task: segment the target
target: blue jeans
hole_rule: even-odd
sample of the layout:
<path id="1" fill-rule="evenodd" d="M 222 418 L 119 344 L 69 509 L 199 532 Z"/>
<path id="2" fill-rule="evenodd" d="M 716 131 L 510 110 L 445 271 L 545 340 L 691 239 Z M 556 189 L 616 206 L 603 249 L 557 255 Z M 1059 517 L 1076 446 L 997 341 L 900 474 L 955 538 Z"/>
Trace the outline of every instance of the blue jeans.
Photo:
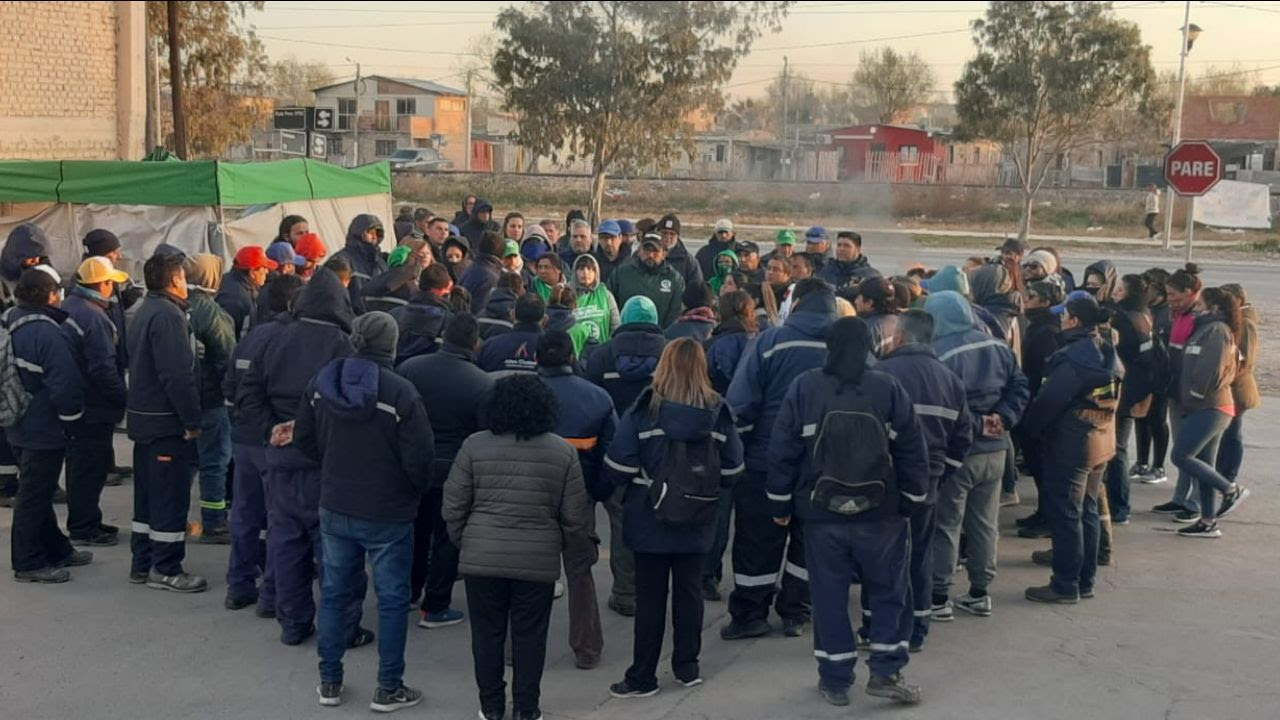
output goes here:
<path id="1" fill-rule="evenodd" d="M 224 406 L 202 411 L 201 433 L 197 441 L 199 466 L 200 503 L 202 522 L 206 529 L 224 528 L 227 523 L 226 485 L 228 468 L 232 455 L 228 409 Z"/>
<path id="2" fill-rule="evenodd" d="M 1115 418 L 1116 455 L 1107 465 L 1105 482 L 1112 521 L 1119 522 L 1127 519 L 1131 516 L 1130 493 L 1130 484 L 1128 460 L 1128 443 L 1134 427 L 1135 419 L 1126 415 Z"/>
<path id="3" fill-rule="evenodd" d="M 410 596 L 409 583 L 413 552 L 413 522 L 389 523 L 368 521 L 321 509 L 319 514 L 323 548 L 323 571 L 317 639 L 321 682 L 339 684 L 343 681 L 342 659 L 349 640 L 349 607 L 363 587 L 361 580 L 367 553 L 372 569 L 379 616 L 378 643 L 379 661 L 378 688 L 391 691 L 401 687 L 405 665 L 404 657 Z"/>
<path id="4" fill-rule="evenodd" d="M 1215 501 L 1215 492 L 1228 492 L 1234 484 L 1218 473 L 1214 466 L 1223 433 L 1231 423 L 1232 417 L 1216 409 L 1194 411 L 1183 419 L 1173 442 L 1172 460 L 1176 467 L 1198 487 L 1201 517 L 1207 522 L 1216 518 Z"/>
<path id="5" fill-rule="evenodd" d="M 1100 538 L 1099 498 L 1106 464 L 1091 468 L 1074 466 L 1068 461 L 1051 456 L 1047 459 L 1044 486 L 1048 523 L 1052 533 L 1053 556 L 1051 586 L 1058 593 L 1073 596 L 1093 589 L 1096 575 Z"/>
<path id="6" fill-rule="evenodd" d="M 1243 421 L 1245 410 L 1239 409 L 1236 416 L 1223 434 L 1220 441 L 1216 466 L 1218 473 L 1231 482 L 1235 482 L 1242 466 L 1244 450 L 1243 435 Z"/>

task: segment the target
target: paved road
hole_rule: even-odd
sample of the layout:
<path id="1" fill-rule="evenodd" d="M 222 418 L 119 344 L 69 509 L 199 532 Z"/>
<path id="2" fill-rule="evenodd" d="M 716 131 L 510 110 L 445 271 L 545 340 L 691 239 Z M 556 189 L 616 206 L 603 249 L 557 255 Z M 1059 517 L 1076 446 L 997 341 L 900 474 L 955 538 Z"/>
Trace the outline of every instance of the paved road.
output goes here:
<path id="1" fill-rule="evenodd" d="M 936 625 L 925 653 L 913 657 L 906 674 L 925 689 L 924 705 L 895 711 L 859 692 L 848 710 L 832 709 L 819 700 L 810 638 L 722 642 L 716 632 L 725 619 L 725 603 L 707 604 L 702 659 L 705 685 L 688 691 L 675 684 L 666 665 L 659 669 L 663 693 L 648 700 L 611 700 L 606 687 L 623 676 L 631 648 L 631 623 L 603 609 L 609 581 L 605 559 L 595 569 L 607 641 L 603 666 L 588 673 L 574 669 L 567 643 L 567 607 L 561 600 L 554 609 L 542 705 L 549 719 L 596 720 L 839 718 L 868 716 L 919 719 L 1049 720 L 1110 719 L 1255 720 L 1275 718 L 1280 704 L 1280 579 L 1273 550 L 1280 542 L 1280 486 L 1270 468 L 1280 461 L 1280 442 L 1270 430 L 1280 419 L 1280 400 L 1269 400 L 1269 407 L 1251 414 L 1246 476 L 1256 495 L 1228 522 L 1220 541 L 1192 541 L 1169 535 L 1170 523 L 1143 511 L 1117 533 L 1116 564 L 1101 571 L 1097 598 L 1073 607 L 1047 608 L 1022 601 L 1023 588 L 1046 581 L 1046 571 L 1029 564 L 1029 552 L 1048 544 L 1009 537 L 1012 520 L 1027 511 L 1005 512 L 993 618 L 960 617 L 948 625 Z M 367 717 L 377 658 L 372 647 L 350 654 L 347 672 L 349 703 L 342 708 L 321 710 L 315 702 L 316 662 L 314 643 L 291 649 L 279 644 L 276 623 L 222 609 L 227 548 L 190 546 L 188 568 L 210 577 L 212 588 L 201 596 L 179 596 L 127 584 L 128 544 L 99 551 L 93 565 L 75 570 L 72 583 L 53 587 L 22 585 L 0 576 L 0 717 L 6 720 L 265 719 Z M 403 717 L 474 719 L 476 709 L 467 624 L 439 630 L 409 629 L 407 681 L 426 691 L 427 702 Z M 106 521 L 128 527 L 131 486 L 105 490 Z M 1168 499 L 1168 487 L 1135 487 L 1135 507 L 1145 508 Z M 0 553 L 7 554 L 12 511 L 0 510 Z M 117 436 L 118 452 L 128 452 L 127 440 Z M 377 617 L 370 597 L 365 618 Z"/>

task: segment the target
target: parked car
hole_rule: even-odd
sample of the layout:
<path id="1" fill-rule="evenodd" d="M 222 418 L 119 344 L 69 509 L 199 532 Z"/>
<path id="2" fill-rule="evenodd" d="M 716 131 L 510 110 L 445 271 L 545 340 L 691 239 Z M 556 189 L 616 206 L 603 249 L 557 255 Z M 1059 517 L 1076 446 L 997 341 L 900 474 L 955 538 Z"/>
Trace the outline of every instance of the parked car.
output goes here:
<path id="1" fill-rule="evenodd" d="M 432 171 L 452 169 L 453 165 L 451 161 L 442 158 L 438 150 L 431 148 L 399 148 L 389 158 L 390 165 L 393 170 L 426 171 Z"/>

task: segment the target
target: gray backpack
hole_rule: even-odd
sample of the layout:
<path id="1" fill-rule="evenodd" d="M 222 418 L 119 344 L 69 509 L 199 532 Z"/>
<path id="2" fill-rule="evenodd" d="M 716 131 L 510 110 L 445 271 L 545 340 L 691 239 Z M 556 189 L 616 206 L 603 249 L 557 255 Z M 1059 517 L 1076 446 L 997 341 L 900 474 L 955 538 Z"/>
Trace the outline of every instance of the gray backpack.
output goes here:
<path id="1" fill-rule="evenodd" d="M 14 353 L 12 343 L 12 334 L 25 325 L 40 321 L 55 322 L 42 315 L 30 315 L 21 319 L 10 328 L 8 321 L 8 311 L 0 320 L 0 428 L 10 428 L 16 425 L 30 404 L 32 396 L 25 388 L 18 373 L 18 359 Z"/>

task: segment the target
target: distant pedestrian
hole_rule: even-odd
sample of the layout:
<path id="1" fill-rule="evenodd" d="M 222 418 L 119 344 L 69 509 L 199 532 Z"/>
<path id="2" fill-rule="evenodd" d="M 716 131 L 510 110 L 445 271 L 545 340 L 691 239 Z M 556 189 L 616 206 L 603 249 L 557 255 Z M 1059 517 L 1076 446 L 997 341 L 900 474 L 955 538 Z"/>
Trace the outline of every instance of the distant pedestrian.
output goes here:
<path id="1" fill-rule="evenodd" d="M 1160 212 L 1160 196 L 1156 184 L 1150 184 L 1147 188 L 1147 192 L 1144 199 L 1144 208 L 1145 214 L 1144 225 L 1148 231 L 1148 239 L 1156 239 L 1160 233 L 1155 227 L 1155 223 Z"/>

